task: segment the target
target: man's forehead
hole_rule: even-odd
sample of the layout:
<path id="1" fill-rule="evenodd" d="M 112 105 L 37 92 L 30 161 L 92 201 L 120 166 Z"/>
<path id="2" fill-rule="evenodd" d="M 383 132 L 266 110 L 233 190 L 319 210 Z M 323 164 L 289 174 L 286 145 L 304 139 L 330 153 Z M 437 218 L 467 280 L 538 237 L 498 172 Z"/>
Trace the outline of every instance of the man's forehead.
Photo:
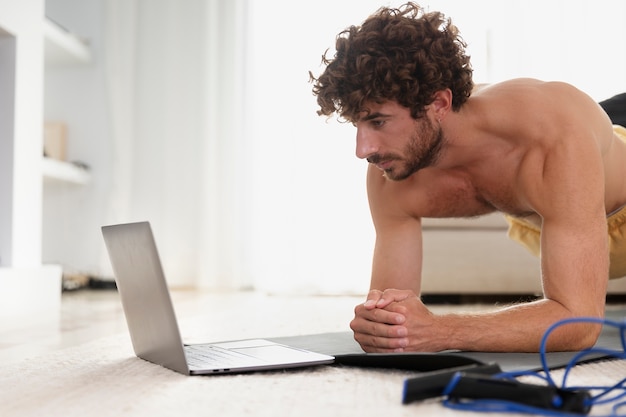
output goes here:
<path id="1" fill-rule="evenodd" d="M 382 108 L 389 106 L 390 103 L 394 103 L 396 101 L 390 100 L 386 100 L 378 101 L 370 100 L 365 102 L 364 102 L 359 112 L 359 114 L 364 114 L 376 112 L 380 110 Z"/>
<path id="2" fill-rule="evenodd" d="M 397 101 L 393 100 L 386 100 L 381 102 L 371 101 L 365 102 L 359 111 L 358 114 L 359 119 L 366 119 L 370 118 L 374 115 L 382 116 L 383 115 L 393 115 L 401 112 L 403 113 L 409 110 L 407 107 L 400 105 Z"/>

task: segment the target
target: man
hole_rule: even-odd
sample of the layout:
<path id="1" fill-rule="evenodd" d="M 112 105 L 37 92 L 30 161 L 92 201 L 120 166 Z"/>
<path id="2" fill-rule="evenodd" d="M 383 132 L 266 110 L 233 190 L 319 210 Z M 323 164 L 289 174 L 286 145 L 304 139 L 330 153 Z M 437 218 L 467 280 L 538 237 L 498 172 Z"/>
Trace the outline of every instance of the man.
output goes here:
<path id="1" fill-rule="evenodd" d="M 356 155 L 370 162 L 367 175 L 368 198 L 376 234 L 370 291 L 366 302 L 356 307 L 351 329 L 365 352 L 465 350 L 537 352 L 545 330 L 557 320 L 574 317 L 603 317 L 609 268 L 613 277 L 626 275 L 626 245 L 615 239 L 626 226 L 626 146 L 616 131 L 606 113 L 592 99 L 568 84 L 527 79 L 517 79 L 477 89 L 473 85 L 470 61 L 456 27 L 439 12 L 427 13 L 411 2 L 398 9 L 382 8 L 358 27 L 352 26 L 338 35 L 334 58 L 322 58 L 327 67 L 318 78 L 312 77 L 321 115 L 329 116 L 335 113 L 356 126 Z M 540 255 L 544 298 L 480 314 L 433 315 L 420 300 L 422 256 L 421 218 L 430 217 L 467 217 L 498 211 L 505 213 L 510 222 L 509 235 Z M 596 324 L 578 324 L 561 327 L 548 339 L 547 350 L 580 350 L 594 345 L 601 329 Z"/>

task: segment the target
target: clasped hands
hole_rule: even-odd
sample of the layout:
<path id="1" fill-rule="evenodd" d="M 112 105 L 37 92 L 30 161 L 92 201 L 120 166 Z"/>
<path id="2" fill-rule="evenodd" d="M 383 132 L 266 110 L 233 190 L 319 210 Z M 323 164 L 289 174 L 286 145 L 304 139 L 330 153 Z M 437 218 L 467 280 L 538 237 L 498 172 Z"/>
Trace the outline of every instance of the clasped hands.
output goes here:
<path id="1" fill-rule="evenodd" d="M 354 333 L 354 338 L 366 352 L 388 352 L 431 351 L 440 350 L 430 341 L 435 322 L 435 317 L 426 307 L 415 293 L 410 290 L 389 289 L 384 291 L 374 290 L 370 291 L 365 302 L 355 307 L 355 318 L 351 321 L 350 326 Z"/>

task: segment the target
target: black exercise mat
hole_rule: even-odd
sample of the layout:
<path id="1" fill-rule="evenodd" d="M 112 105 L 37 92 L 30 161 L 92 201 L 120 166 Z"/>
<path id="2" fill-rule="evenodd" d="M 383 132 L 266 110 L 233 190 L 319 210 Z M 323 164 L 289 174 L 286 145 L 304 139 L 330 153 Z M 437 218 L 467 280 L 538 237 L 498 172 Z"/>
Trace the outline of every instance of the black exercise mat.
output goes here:
<path id="1" fill-rule="evenodd" d="M 399 354 L 365 354 L 353 337 L 352 332 L 336 332 L 331 333 L 275 338 L 269 340 L 337 357 L 337 362 L 341 364 L 344 355 L 343 363 L 347 365 L 369 367 L 387 367 L 417 370 L 429 368 L 437 369 L 457 366 L 461 363 L 498 363 L 504 372 L 542 369 L 540 354 L 536 353 L 502 353 L 480 352 L 461 352 L 453 351 L 437 353 Z M 596 345 L 598 347 L 622 351 L 620 330 L 613 327 L 605 326 Z M 552 369 L 566 366 L 578 352 L 553 352 L 546 355 L 548 366 Z M 626 310 L 607 311 L 606 318 L 615 321 L 620 321 L 626 319 Z M 584 362 L 606 358 L 606 354 L 595 354 L 583 357 Z"/>

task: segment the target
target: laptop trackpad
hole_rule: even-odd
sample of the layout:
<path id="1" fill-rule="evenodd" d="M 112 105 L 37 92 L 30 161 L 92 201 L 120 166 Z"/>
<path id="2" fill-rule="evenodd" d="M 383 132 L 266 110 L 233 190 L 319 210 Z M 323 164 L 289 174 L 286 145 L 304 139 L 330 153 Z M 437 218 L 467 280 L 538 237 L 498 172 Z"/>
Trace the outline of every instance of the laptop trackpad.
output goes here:
<path id="1" fill-rule="evenodd" d="M 332 360 L 333 358 L 329 356 L 290 347 L 265 340 L 258 339 L 238 342 L 220 343 L 215 345 L 226 348 L 233 351 L 261 359 L 270 363 L 275 363 L 279 364 L 286 363 L 296 363 L 323 360 Z"/>

